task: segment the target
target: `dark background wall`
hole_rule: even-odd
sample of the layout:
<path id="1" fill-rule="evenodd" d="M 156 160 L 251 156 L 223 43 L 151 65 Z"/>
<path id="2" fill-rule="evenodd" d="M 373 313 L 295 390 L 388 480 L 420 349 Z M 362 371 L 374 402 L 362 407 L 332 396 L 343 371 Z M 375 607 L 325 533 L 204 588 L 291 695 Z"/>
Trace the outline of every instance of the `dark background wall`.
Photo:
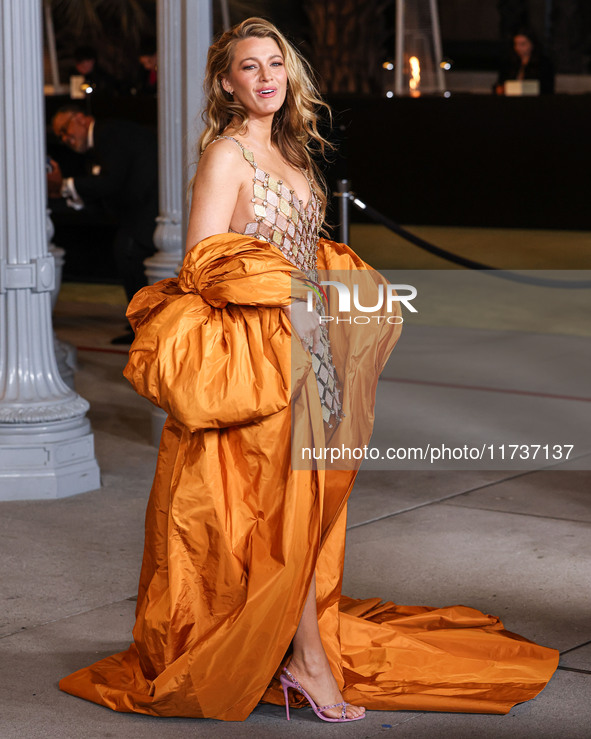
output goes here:
<path id="1" fill-rule="evenodd" d="M 575 95 L 510 98 L 481 95 L 455 95 L 449 99 L 434 97 L 388 99 L 380 97 L 367 98 L 335 96 L 330 101 L 336 114 L 336 124 L 342 126 L 339 154 L 329 170 L 331 185 L 335 186 L 337 177 L 350 177 L 354 191 L 364 200 L 399 223 L 494 227 L 573 229 L 591 229 L 591 186 L 588 174 L 591 169 L 591 141 L 588 133 L 591 116 L 591 95 Z"/>

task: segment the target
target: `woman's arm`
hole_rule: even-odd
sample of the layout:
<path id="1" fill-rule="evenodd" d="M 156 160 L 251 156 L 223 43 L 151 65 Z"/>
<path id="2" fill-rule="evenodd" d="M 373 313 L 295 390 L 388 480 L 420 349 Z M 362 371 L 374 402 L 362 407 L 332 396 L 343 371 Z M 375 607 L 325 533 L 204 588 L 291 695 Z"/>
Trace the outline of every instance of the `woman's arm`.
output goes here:
<path id="1" fill-rule="evenodd" d="M 228 232 L 241 188 L 245 183 L 244 159 L 241 151 L 233 142 L 223 139 L 207 147 L 199 162 L 193 189 L 186 244 L 186 253 L 201 240 L 213 235 Z M 282 308 L 300 338 L 309 337 L 312 341 L 314 350 L 319 352 L 321 348 L 319 318 L 316 311 L 308 312 L 305 302 L 300 300 Z M 251 186 L 251 178 L 247 177 L 245 186 Z M 308 344 L 304 342 L 304 347 L 308 349 Z"/>
<path id="2" fill-rule="evenodd" d="M 222 139 L 207 147 L 199 162 L 193 187 L 186 243 L 186 253 L 201 240 L 213 235 L 228 232 L 239 194 L 245 178 L 244 163 L 242 153 L 233 142 Z"/>

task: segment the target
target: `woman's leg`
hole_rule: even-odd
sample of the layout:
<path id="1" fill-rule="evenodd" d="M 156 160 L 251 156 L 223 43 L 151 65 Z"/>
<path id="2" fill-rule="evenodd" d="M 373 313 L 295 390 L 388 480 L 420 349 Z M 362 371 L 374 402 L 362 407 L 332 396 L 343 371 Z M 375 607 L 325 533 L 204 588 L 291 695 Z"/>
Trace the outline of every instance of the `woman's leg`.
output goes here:
<path id="1" fill-rule="evenodd" d="M 299 625 L 293 640 L 293 654 L 288 668 L 319 706 L 337 703 L 343 700 L 332 672 L 320 637 L 316 601 L 316 583 L 314 574 L 310 587 Z M 347 717 L 351 718 L 364 714 L 364 707 L 347 706 Z M 324 715 L 331 718 L 341 718 L 341 707 L 325 711 Z"/>

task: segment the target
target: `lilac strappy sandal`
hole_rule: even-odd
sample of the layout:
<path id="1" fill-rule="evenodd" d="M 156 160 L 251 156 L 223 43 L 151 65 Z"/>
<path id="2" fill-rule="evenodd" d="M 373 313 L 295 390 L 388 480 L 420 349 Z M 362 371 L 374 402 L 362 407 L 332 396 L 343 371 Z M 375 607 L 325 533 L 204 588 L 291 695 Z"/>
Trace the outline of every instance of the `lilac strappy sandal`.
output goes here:
<path id="1" fill-rule="evenodd" d="M 292 674 L 284 667 L 282 673 L 279 678 L 284 691 L 287 720 L 290 720 L 288 694 L 288 689 L 291 688 L 302 694 L 310 704 L 315 713 L 321 720 L 329 722 L 347 722 L 361 719 L 365 717 L 365 713 L 355 717 L 347 718 L 346 713 L 346 707 L 351 704 L 344 701 L 329 705 L 318 707 L 306 691 Z M 323 715 L 324 710 L 341 707 L 341 718 L 331 718 Z"/>

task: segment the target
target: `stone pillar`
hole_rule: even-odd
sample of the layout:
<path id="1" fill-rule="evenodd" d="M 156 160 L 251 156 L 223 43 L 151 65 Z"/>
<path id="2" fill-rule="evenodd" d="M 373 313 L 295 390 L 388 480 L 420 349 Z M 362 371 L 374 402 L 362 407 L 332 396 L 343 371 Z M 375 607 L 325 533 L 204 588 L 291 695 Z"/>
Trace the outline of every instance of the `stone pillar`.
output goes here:
<path id="1" fill-rule="evenodd" d="M 199 132 L 198 120 L 203 104 L 203 82 L 207 53 L 212 33 L 211 0 L 159 0 L 157 20 L 158 50 L 158 126 L 159 148 L 159 213 L 154 238 L 157 253 L 145 261 L 146 274 L 150 284 L 165 278 L 176 276 L 184 255 L 187 214 L 186 188 L 193 171 L 192 165 L 196 162 L 196 143 Z M 152 416 L 152 428 L 153 444 L 158 445 L 165 414 L 155 407 Z"/>
<path id="2" fill-rule="evenodd" d="M 196 158 L 196 140 L 199 133 L 199 117 L 203 103 L 202 87 L 207 53 L 212 33 L 211 0 L 159 0 L 157 21 L 158 45 L 158 125 L 159 147 L 159 213 L 154 238 L 157 253 L 145 261 L 146 273 L 151 284 L 159 280 L 176 275 L 184 253 L 187 208 L 186 189 Z"/>
<path id="3" fill-rule="evenodd" d="M 182 8 L 183 3 L 178 0 L 158 0 L 157 13 L 158 93 L 159 199 L 159 214 L 153 240 L 158 252 L 145 261 L 146 274 L 150 284 L 162 279 L 174 276 L 182 256 L 183 249 L 182 218 L 182 92 L 181 68 Z"/>
<path id="4" fill-rule="evenodd" d="M 99 470 L 94 456 L 93 437 L 86 415 L 88 403 L 65 385 L 58 372 L 54 350 L 51 320 L 51 295 L 55 277 L 54 258 L 48 253 L 46 230 L 46 202 L 42 62 L 41 3 L 37 0 L 0 0 L 0 131 L 0 208 L 3 216 L 0 225 L 0 500 L 55 498 L 91 490 L 100 486 Z"/>

